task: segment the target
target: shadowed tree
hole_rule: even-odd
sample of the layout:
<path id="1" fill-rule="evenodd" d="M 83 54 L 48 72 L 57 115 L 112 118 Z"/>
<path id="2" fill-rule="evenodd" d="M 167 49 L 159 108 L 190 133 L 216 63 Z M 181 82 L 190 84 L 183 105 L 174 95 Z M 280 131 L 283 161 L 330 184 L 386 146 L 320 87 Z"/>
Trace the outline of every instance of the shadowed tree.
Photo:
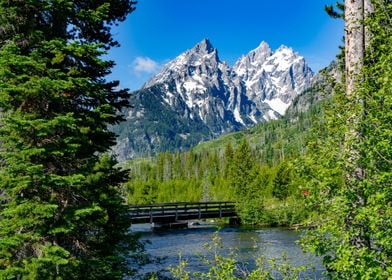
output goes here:
<path id="1" fill-rule="evenodd" d="M 122 120 L 118 113 L 127 103 L 128 91 L 117 89 L 118 82 L 107 82 L 104 77 L 109 73 L 113 63 L 102 58 L 110 48 L 119 44 L 111 36 L 111 27 L 124 19 L 134 8 L 135 2 L 124 0 L 77 1 L 63 0 L 34 0 L 30 1 L 0 0 L 0 96 L 1 120 L 0 133 L 2 145 L 0 156 L 3 160 L 0 176 L 0 187 L 2 195 L 0 209 L 0 279 L 122 279 L 127 269 L 126 254 L 138 245 L 128 231 L 130 225 L 126 208 L 120 195 L 120 185 L 126 178 L 126 174 L 115 167 L 116 161 L 105 154 L 115 142 L 115 136 L 106 127 Z"/>

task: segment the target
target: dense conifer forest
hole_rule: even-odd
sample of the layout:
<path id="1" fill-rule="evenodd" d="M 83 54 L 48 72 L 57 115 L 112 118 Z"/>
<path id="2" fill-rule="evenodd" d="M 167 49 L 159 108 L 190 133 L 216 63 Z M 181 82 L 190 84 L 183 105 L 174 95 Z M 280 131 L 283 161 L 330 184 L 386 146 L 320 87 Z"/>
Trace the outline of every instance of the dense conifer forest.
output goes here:
<path id="1" fill-rule="evenodd" d="M 323 137 L 325 126 L 325 109 L 331 101 L 331 93 L 326 93 L 323 100 L 312 105 L 310 109 L 305 112 L 292 114 L 279 120 L 269 122 L 248 130 L 230 134 L 213 141 L 202 143 L 189 151 L 173 153 L 161 153 L 153 158 L 144 158 L 123 163 L 123 166 L 130 170 L 130 179 L 125 185 L 129 203 L 136 204 L 157 203 L 183 201 L 219 201 L 226 200 L 238 202 L 238 207 L 244 223 L 271 225 L 290 225 L 304 223 L 311 212 L 304 209 L 304 203 L 309 186 L 302 179 L 295 164 L 300 158 L 306 155 L 307 143 L 314 138 Z M 304 93 L 308 95 L 320 93 L 318 87 Z"/>

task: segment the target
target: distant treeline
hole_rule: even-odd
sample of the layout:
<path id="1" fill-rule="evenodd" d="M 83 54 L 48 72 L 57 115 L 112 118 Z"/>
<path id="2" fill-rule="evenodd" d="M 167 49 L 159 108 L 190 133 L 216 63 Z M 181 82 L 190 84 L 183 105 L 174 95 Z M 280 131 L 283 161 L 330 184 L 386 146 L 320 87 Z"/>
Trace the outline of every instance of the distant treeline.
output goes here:
<path id="1" fill-rule="evenodd" d="M 267 224 L 286 225 L 303 222 L 309 213 L 304 209 L 304 201 L 308 192 L 306 184 L 298 174 L 295 161 L 305 154 L 307 143 L 314 137 L 319 137 L 323 121 L 323 103 L 317 103 L 304 113 L 300 113 L 274 121 L 260 125 L 248 131 L 233 133 L 222 137 L 214 141 L 204 143 L 187 152 L 161 153 L 153 158 L 139 159 L 127 162 L 125 166 L 130 170 L 130 180 L 125 184 L 129 204 L 139 204 L 182 201 L 208 201 L 227 200 L 236 201 L 243 221 L 250 224 Z"/>

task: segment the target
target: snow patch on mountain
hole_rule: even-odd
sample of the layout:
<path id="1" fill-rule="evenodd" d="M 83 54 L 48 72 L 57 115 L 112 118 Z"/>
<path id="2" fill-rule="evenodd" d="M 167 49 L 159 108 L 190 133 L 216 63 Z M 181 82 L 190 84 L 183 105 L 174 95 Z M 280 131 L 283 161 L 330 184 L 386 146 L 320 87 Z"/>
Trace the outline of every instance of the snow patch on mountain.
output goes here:
<path id="1" fill-rule="evenodd" d="M 234 110 L 234 116 L 236 121 L 244 125 L 245 125 L 244 121 L 242 120 L 240 112 L 238 107 L 237 106 Z"/>
<path id="2" fill-rule="evenodd" d="M 290 103 L 285 103 L 279 98 L 274 98 L 276 99 L 269 100 L 265 100 L 265 101 L 273 110 L 277 112 L 281 115 L 284 115 L 285 113 L 285 112 L 290 105 Z"/>

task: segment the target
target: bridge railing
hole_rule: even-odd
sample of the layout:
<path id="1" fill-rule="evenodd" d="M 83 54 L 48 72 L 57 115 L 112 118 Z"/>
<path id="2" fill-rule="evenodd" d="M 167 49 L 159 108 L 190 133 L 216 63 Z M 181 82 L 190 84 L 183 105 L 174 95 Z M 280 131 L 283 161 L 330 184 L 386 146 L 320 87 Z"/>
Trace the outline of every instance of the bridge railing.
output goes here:
<path id="1" fill-rule="evenodd" d="M 222 202 L 187 202 L 165 203 L 158 204 L 136 205 L 131 205 L 129 208 L 130 217 L 135 222 L 152 222 L 155 220 L 160 219 L 183 220 L 192 219 L 213 218 L 211 217 L 221 218 L 230 215 L 232 216 L 235 212 L 235 202 L 224 201 Z"/>

